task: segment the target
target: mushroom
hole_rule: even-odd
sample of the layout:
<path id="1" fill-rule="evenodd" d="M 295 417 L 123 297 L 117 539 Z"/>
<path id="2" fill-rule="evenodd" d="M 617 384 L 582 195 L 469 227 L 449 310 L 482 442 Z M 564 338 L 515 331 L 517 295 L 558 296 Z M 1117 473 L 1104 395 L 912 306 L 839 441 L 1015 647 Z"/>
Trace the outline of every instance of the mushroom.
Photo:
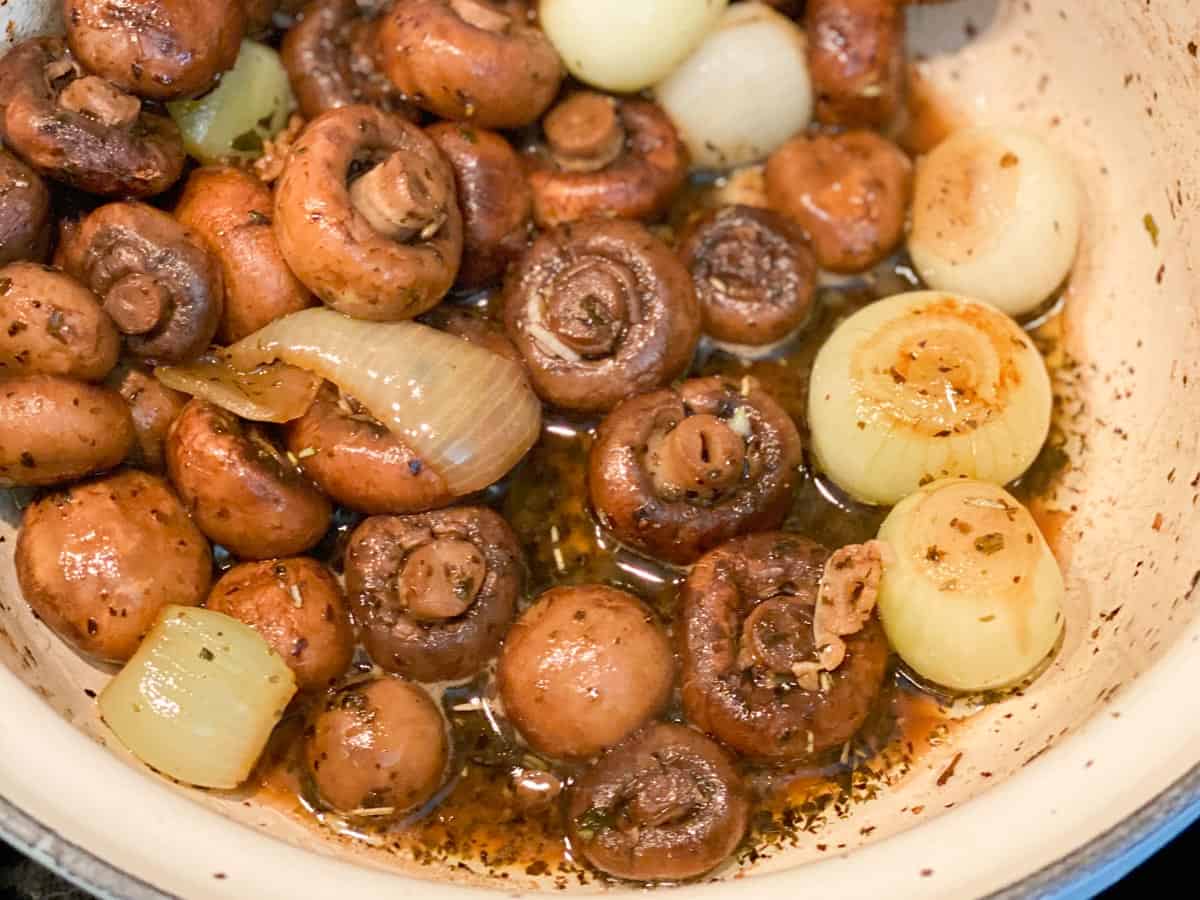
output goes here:
<path id="1" fill-rule="evenodd" d="M 693 729 L 677 724 L 653 723 L 618 746 L 578 777 L 568 790 L 566 802 L 567 827 L 572 847 L 596 868 L 619 878 L 642 881 L 678 881 L 697 877 L 715 868 L 733 853 L 747 831 L 750 809 L 749 794 L 729 755 L 719 745 Z"/>
<path id="2" fill-rule="evenodd" d="M 501 326 L 481 312 L 466 307 L 441 304 L 421 316 L 421 322 L 456 336 L 524 366 L 524 359 Z"/>
<path id="3" fill-rule="evenodd" d="M 64 7 L 67 40 L 78 59 L 92 73 L 135 95 L 161 101 L 199 95 L 214 85 L 220 74 L 235 65 L 246 23 L 243 0 L 151 0 L 147 2 L 114 2 L 110 0 L 66 0 Z"/>
<path id="4" fill-rule="evenodd" d="M 202 353 L 213 339 L 222 315 L 222 280 L 218 263 L 204 247 L 199 236 L 167 214 L 142 203 L 127 202 L 104 205 L 87 216 L 62 250 L 63 267 L 97 294 L 119 330 L 127 336 L 125 344 L 129 352 L 153 365 L 185 361 Z"/>
<path id="5" fill-rule="evenodd" d="M 245 31 L 248 36 L 259 38 L 268 36 L 270 31 L 275 13 L 280 5 L 279 0 L 241 0 L 245 21 Z"/>
<path id="6" fill-rule="evenodd" d="M 445 723 L 435 702 L 418 686 L 393 676 L 353 684 L 327 697 L 305 732 L 304 760 L 319 802 L 341 814 L 377 823 L 396 819 L 430 801 L 447 777 L 449 746 Z"/>
<path id="7" fill-rule="evenodd" d="M 679 253 L 691 274 L 703 316 L 704 331 L 715 340 L 729 344 L 759 346 L 777 343 L 797 331 L 806 322 L 812 307 L 816 278 L 816 261 L 801 227 L 771 211 L 747 206 L 728 206 L 708 212 L 692 223 L 680 238 Z"/>
<path id="8" fill-rule="evenodd" d="M 43 261 L 50 245 L 51 198 L 45 184 L 39 175 L 18 159 L 0 147 L 0 265 L 23 260 Z M 0 118 L 0 138 L 4 133 L 2 117 Z"/>
<path id="9" fill-rule="evenodd" d="M 677 564 L 691 564 L 706 551 L 739 534 L 781 526 L 790 509 L 802 462 L 802 441 L 789 415 L 748 376 L 740 384 L 719 377 L 689 380 L 676 387 L 632 398 L 619 405 L 602 423 L 589 457 L 589 494 L 599 519 L 619 540 L 647 554 Z"/>
<path id="10" fill-rule="evenodd" d="M 675 673 L 671 646 L 651 611 L 636 597 L 624 591 L 600 585 L 556 587 L 542 594 L 514 625 L 506 639 L 498 671 L 499 691 L 509 718 L 535 750 L 557 758 L 586 759 L 618 743 L 661 712 L 670 697 Z"/>
<path id="11" fill-rule="evenodd" d="M 815 116 L 818 122 L 844 127 L 885 128 L 895 119 L 904 102 L 906 90 L 906 20 L 903 0 L 809 0 L 806 7 L 805 26 L 808 37 L 808 59 L 815 99 Z"/>
<path id="12" fill-rule="evenodd" d="M 273 228 L 273 198 L 268 187 L 244 169 L 222 166 L 197 169 L 190 176 L 175 211 L 176 219 L 201 237 L 221 266 L 224 289 L 224 308 L 216 336 L 219 343 L 231 344 L 258 330 L 273 320 L 313 305 L 313 298 L 284 262 Z"/>
<path id="13" fill-rule="evenodd" d="M 293 555 L 313 547 L 329 528 L 332 512 L 328 499 L 278 450 L 260 426 L 245 424 L 235 415 L 205 401 L 194 398 L 169 428 L 165 453 L 168 475 L 200 529 L 213 541 L 227 548 L 235 556 L 244 559 L 263 559 Z"/>
<path id="14" fill-rule="evenodd" d="M 126 460 L 128 464 L 154 472 L 165 472 L 165 447 L 170 426 L 183 410 L 190 399 L 187 395 L 166 386 L 144 367 L 130 360 L 122 360 L 104 382 L 119 393 L 129 406 L 135 431 L 135 444 Z"/>
<path id="15" fill-rule="evenodd" d="M 0 379 L 0 487 L 54 485 L 118 466 L 133 446 L 134 430 L 129 411 L 121 397 L 111 390 L 57 375 L 36 374 Z"/>
<path id="16" fill-rule="evenodd" d="M 125 471 L 45 495 L 26 509 L 16 547 L 15 562 L 21 593 L 35 613 L 64 640 L 82 652 L 109 662 L 127 661 L 166 605 L 196 606 L 205 596 L 211 580 L 210 548 L 164 480 L 142 472 Z"/>
<path id="17" fill-rule="evenodd" d="M 102 380 L 116 364 L 120 349 L 120 335 L 94 295 L 72 278 L 57 270 L 33 263 L 17 262 L 0 268 L 0 375 L 41 373 L 67 376 L 86 381 Z"/>
<path id="18" fill-rule="evenodd" d="M 375 320 L 396 320 L 414 317 L 439 302 L 455 281 L 462 250 L 462 222 L 455 196 L 453 172 L 435 144 L 416 126 L 395 115 L 368 106 L 352 106 L 329 111 L 311 123 L 296 142 L 276 188 L 275 231 L 284 258 L 302 282 L 329 306 L 352 317 Z"/>
<path id="19" fill-rule="evenodd" d="M 509 264 L 519 258 L 529 244 L 532 228 L 532 195 L 518 155 L 501 135 L 464 124 L 440 123 L 427 129 L 427 133 L 439 147 L 454 170 L 458 199 L 463 218 L 464 236 L 463 257 L 457 280 L 458 287 L 469 289 L 485 287 L 494 283 L 503 275 Z"/>
<path id="20" fill-rule="evenodd" d="M 510 274 L 505 287 L 504 314 L 506 329 L 528 363 L 532 384 L 543 399 L 567 410 L 606 411 L 626 397 L 658 388 L 683 374 L 690 364 L 700 335 L 700 313 L 689 274 L 669 248 L 638 223 L 622 220 L 593 220 L 558 227 L 541 235 Z"/>
<path id="21" fill-rule="evenodd" d="M 354 648 L 354 635 L 340 585 L 326 567 L 311 559 L 299 557 L 246 563 L 235 566 L 224 574 L 209 593 L 206 605 L 208 609 L 227 614 L 253 627 L 292 670 L 299 690 L 317 690 L 328 686 L 350 667 Z"/>
<path id="22" fill-rule="evenodd" d="M 354 531 L 346 555 L 346 587 L 363 644 L 374 661 L 383 668 L 423 682 L 460 680 L 476 673 L 495 655 L 513 618 L 521 587 L 523 560 L 517 539 L 508 525 L 497 513 L 482 507 L 465 507 L 413 516 L 368 518 Z"/>
<path id="23" fill-rule="evenodd" d="M 41 174 L 89 193 L 113 197 L 147 197 L 164 191 L 179 178 L 186 158 L 179 130 L 169 118 L 145 110 L 138 98 L 125 94 L 100 77 L 86 73 L 59 38 L 31 39 L 13 48 L 0 62 L 0 136 L 8 147 Z"/>
<path id="24" fill-rule="evenodd" d="M 682 591 L 676 631 L 681 659 L 683 705 L 689 720 L 751 760 L 778 764 L 808 757 L 849 741 L 866 720 L 882 687 L 888 664 L 888 644 L 882 628 L 873 614 L 852 635 L 844 628 L 844 655 L 832 671 L 823 670 L 813 685 L 810 663 L 825 656 L 814 635 L 814 617 L 825 566 L 831 555 L 826 548 L 799 536 L 781 533 L 762 533 L 733 540 L 708 554 L 694 567 Z"/>
<path id="25" fill-rule="evenodd" d="M 445 119 L 469 121 L 483 128 L 515 128 L 534 122 L 555 98 L 565 73 L 557 53 L 541 29 L 530 23 L 526 0 L 410 0 L 392 5 L 380 22 L 379 63 L 394 85 L 414 104 Z"/>
<path id="26" fill-rule="evenodd" d="M 863 271 L 883 260 L 901 241 L 912 192 L 912 163 L 901 149 L 886 139 L 869 131 L 851 131 L 836 135 L 796 136 L 772 154 L 766 165 L 767 194 L 771 208 L 799 223 L 808 235 L 820 267 L 834 272 L 853 273 Z"/>
<path id="27" fill-rule="evenodd" d="M 543 120 L 544 145 L 535 145 L 526 155 L 536 221 L 542 228 L 593 217 L 652 219 L 663 213 L 685 180 L 688 167 L 687 152 L 667 114 L 656 104 L 636 99 L 620 99 L 589 91 L 575 92 L 552 109 Z"/>

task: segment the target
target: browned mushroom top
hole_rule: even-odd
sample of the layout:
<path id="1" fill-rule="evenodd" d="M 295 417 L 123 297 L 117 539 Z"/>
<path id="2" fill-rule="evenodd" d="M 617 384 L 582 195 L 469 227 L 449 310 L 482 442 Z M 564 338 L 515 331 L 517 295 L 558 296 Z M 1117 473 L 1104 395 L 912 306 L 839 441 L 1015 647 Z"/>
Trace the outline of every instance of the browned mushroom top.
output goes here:
<path id="1" fill-rule="evenodd" d="M 119 393 L 129 406 L 136 436 L 136 443 L 127 461 L 130 465 L 153 472 L 162 472 L 165 468 L 165 446 L 170 426 L 189 402 L 189 396 L 169 388 L 156 378 L 151 371 L 126 358 L 111 372 L 105 383 Z"/>
<path id="2" fill-rule="evenodd" d="M 515 535 L 501 516 L 483 507 L 466 507 L 406 517 L 374 517 L 363 522 L 354 533 L 346 555 L 347 590 L 363 642 L 372 659 L 382 667 L 421 681 L 457 680 L 474 674 L 495 654 L 514 615 L 522 578 L 522 557 Z"/>
<path id="3" fill-rule="evenodd" d="M 94 291 L 117 326 L 127 336 L 126 345 L 131 353 L 154 364 L 185 361 L 204 352 L 213 338 L 221 318 L 223 289 L 219 266 L 195 234 L 167 214 L 141 203 L 114 203 L 101 207 L 88 215 L 63 251 L 64 268 Z"/>
<path id="4" fill-rule="evenodd" d="M 873 615 L 845 640 L 839 664 L 809 685 L 810 663 L 823 658 L 814 634 L 814 615 L 829 550 L 802 537 L 775 532 L 735 539 L 710 553 L 694 567 L 681 594 L 677 635 L 681 655 L 683 703 L 689 720 L 751 759 L 780 762 L 806 757 L 845 743 L 861 728 L 881 688 L 887 667 L 888 645 L 881 626 Z"/>
<path id="5" fill-rule="evenodd" d="M 414 317 L 435 305 L 453 285 L 461 257 L 463 237 L 452 169 L 431 139 L 422 130 L 392 113 L 361 105 L 330 110 L 309 125 L 294 146 L 276 190 L 275 227 L 281 251 L 292 270 L 323 302 L 352 317 L 376 320 L 396 320 Z"/>
<path id="6" fill-rule="evenodd" d="M 686 178 L 688 163 L 686 150 L 668 116 L 660 107 L 647 101 L 615 98 L 585 90 L 571 95 L 550 111 L 543 121 L 544 144 L 533 147 L 526 157 L 534 199 L 534 217 L 542 227 L 598 216 L 649 220 L 663 213 Z"/>
<path id="7" fill-rule="evenodd" d="M 620 878 L 644 881 L 676 881 L 697 877 L 714 868 L 733 854 L 745 833 L 750 812 L 749 794 L 729 755 L 718 745 L 692 728 L 674 724 L 652 724 L 619 745 L 578 778 L 568 791 L 566 814 L 571 845 L 598 869 Z"/>
<path id="8" fill-rule="evenodd" d="M 600 521 L 623 542 L 659 558 L 679 564 L 690 564 L 706 551 L 740 533 L 779 527 L 790 509 L 802 459 L 801 438 L 787 413 L 750 378 L 739 383 L 713 377 L 688 381 L 679 386 L 632 398 L 619 405 L 602 423 L 589 460 L 589 492 Z"/>
<path id="9" fill-rule="evenodd" d="M 421 317 L 420 321 L 438 329 L 454 335 L 522 365 L 525 360 L 499 324 L 478 310 L 447 304 L 441 304 Z"/>
<path id="10" fill-rule="evenodd" d="M 541 29 L 529 23 L 527 2 L 521 0 L 410 0 L 394 4 L 382 19 L 380 34 L 380 63 L 392 82 L 416 105 L 446 119 L 467 120 L 486 128 L 515 128 L 535 121 L 554 99 L 564 74 L 560 59 Z"/>
<path id="11" fill-rule="evenodd" d="M 627 220 L 594 220 L 563 225 L 541 235 L 510 275 L 505 286 L 504 315 L 507 331 L 528 363 L 534 388 L 545 400 L 563 408 L 584 411 L 605 411 L 629 396 L 658 388 L 684 373 L 691 361 L 700 334 L 700 314 L 690 277 L 675 255 L 643 226 Z"/>
<path id="12" fill-rule="evenodd" d="M 710 211 L 691 224 L 680 239 L 680 253 L 693 279 L 703 315 L 705 332 L 718 341 L 746 345 L 767 345 L 781 340 L 805 323 L 811 310 L 816 278 L 816 261 L 803 232 L 795 223 L 769 211 L 746 206 L 729 206 Z"/>
<path id="13" fill-rule="evenodd" d="M 50 225 L 51 209 L 50 194 L 40 176 L 25 164 L 0 147 L 0 265 L 23 260 L 44 261 L 48 250 L 52 234 Z M 0 119 L 0 137 L 3 137 L 3 123 Z"/>
<path id="14" fill-rule="evenodd" d="M 136 95 L 161 101 L 199 94 L 212 86 L 220 74 L 235 64 L 245 26 L 245 12 L 242 0 L 143 0 L 139 2 L 104 0 L 64 0 L 64 17 L 70 48 L 89 71 Z"/>
<path id="15" fill-rule="evenodd" d="M 178 179 L 186 157 L 178 129 L 169 118 L 142 110 L 141 102 L 98 76 L 86 74 L 60 38 L 41 38 L 21 43 L 0 60 L 0 136 L 11 150 L 44 175 L 96 195 L 122 197 L 144 197 L 162 192 Z"/>
<path id="16" fill-rule="evenodd" d="M 886 127 L 893 121 L 904 103 L 906 83 L 906 20 L 903 0 L 808 0 L 805 23 L 808 38 L 808 60 L 815 98 L 815 118 L 821 123 L 851 127 Z"/>

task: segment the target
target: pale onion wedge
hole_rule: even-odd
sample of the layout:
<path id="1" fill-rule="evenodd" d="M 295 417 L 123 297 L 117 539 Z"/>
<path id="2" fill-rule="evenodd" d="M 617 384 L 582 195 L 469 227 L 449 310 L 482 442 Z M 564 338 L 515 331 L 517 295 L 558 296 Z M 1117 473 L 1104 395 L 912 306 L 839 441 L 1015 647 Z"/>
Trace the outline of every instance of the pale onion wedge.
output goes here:
<path id="1" fill-rule="evenodd" d="M 235 371 L 220 353 L 210 353 L 189 362 L 174 366 L 161 366 L 155 369 L 157 379 L 172 389 L 203 398 L 244 418 L 254 421 L 284 423 L 300 417 L 309 409 L 321 386 L 322 379 L 301 369 L 279 363 L 265 365 L 248 372 Z"/>
<path id="2" fill-rule="evenodd" d="M 1081 221 L 1079 189 L 1070 163 L 1038 137 L 1015 129 L 969 129 L 954 133 L 917 164 L 912 227 L 907 246 L 919 273 L 932 288 L 963 293 L 990 302 L 1011 315 L 1028 314 L 1051 296 L 1069 274 L 1079 242 Z"/>
<path id="3" fill-rule="evenodd" d="M 181 782 L 201 787 L 234 789 L 248 777 L 297 687 L 291 669 L 252 628 L 226 615 L 201 608 L 167 606 L 134 655 L 102 692 L 97 703 L 104 721 L 127 748 L 146 765 Z"/>
<path id="4" fill-rule="evenodd" d="M 1058 564 L 1029 511 L 999 486 L 974 480 L 944 479 L 923 488 L 897 505 L 880 528 L 879 539 L 891 546 L 895 559 L 885 568 L 878 598 L 879 613 L 893 649 L 920 676 L 946 688 L 971 692 L 1010 686 L 1034 672 L 1053 650 L 1064 627 L 1062 611 L 1064 583 Z"/>
<path id="5" fill-rule="evenodd" d="M 864 307 L 840 325 L 819 351 L 812 372 L 808 404 L 812 446 L 819 467 L 844 490 L 865 503 L 891 506 L 926 483 L 947 476 L 965 476 L 1001 484 L 1014 480 L 1035 460 L 1048 434 L 1052 403 L 1051 387 L 1044 361 L 1028 336 L 1007 316 L 988 304 L 941 292 L 927 291 L 897 295 Z"/>

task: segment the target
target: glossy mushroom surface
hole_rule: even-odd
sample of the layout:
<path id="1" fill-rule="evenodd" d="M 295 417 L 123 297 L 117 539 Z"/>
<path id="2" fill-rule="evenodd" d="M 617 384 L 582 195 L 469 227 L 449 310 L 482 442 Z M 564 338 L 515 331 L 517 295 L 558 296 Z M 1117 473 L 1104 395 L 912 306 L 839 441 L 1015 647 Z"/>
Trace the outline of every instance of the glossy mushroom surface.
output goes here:
<path id="1" fill-rule="evenodd" d="M 702 313 L 704 332 L 719 342 L 738 345 L 762 346 L 783 340 L 803 325 L 811 312 L 817 272 L 816 261 L 803 230 L 794 222 L 768 210 L 738 205 L 713 209 L 690 224 L 680 237 L 679 252 L 692 277 Z"/>
<path id="2" fill-rule="evenodd" d="M 682 375 L 690 364 L 700 335 L 700 312 L 689 274 L 671 250 L 639 224 L 622 220 L 593 220 L 563 225 L 542 234 L 510 274 L 505 286 L 504 317 L 507 332 L 526 360 L 534 388 L 545 401 L 567 410 L 606 411 L 627 397 L 655 389 Z"/>
<path id="3" fill-rule="evenodd" d="M 887 128 L 903 107 L 906 93 L 906 21 L 904 0 L 809 0 L 806 5 L 805 27 L 808 38 L 808 61 L 815 102 L 815 119 L 824 124 L 853 128 Z"/>
<path id="4" fill-rule="evenodd" d="M 329 306 L 354 318 L 388 321 L 412 318 L 436 304 L 453 285 L 461 258 L 463 231 L 451 167 L 431 139 L 420 128 L 393 114 L 362 105 L 331 110 L 310 123 L 295 143 L 275 191 L 275 232 L 285 260 L 303 283 Z"/>
<path id="5" fill-rule="evenodd" d="M 413 516 L 369 518 L 356 529 L 346 552 L 346 587 L 363 644 L 373 660 L 383 668 L 423 682 L 459 680 L 475 674 L 495 655 L 513 618 L 522 583 L 523 561 L 518 542 L 510 527 L 499 515 L 483 507 L 463 507 Z"/>
<path id="6" fill-rule="evenodd" d="M 711 376 L 626 400 L 603 420 L 589 458 L 589 493 L 599 521 L 622 542 L 649 555 L 678 564 L 688 564 L 735 535 L 779 527 L 790 509 L 802 459 L 801 439 L 791 418 L 752 378 L 739 382 Z"/>
<path id="7" fill-rule="evenodd" d="M 129 406 L 135 431 L 135 443 L 126 461 L 130 465 L 156 473 L 165 471 L 165 449 L 170 426 L 181 413 L 189 401 L 188 395 L 169 388 L 156 378 L 150 370 L 132 360 L 122 360 L 106 379 L 105 384 L 119 393 Z"/>
<path id="8" fill-rule="evenodd" d="M 750 811 L 749 793 L 726 750 L 699 732 L 679 724 L 659 723 L 649 726 L 616 747 L 585 772 L 569 788 L 566 799 L 567 828 L 572 847 L 595 867 L 618 878 L 641 881 L 678 881 L 698 877 L 720 865 L 734 852 L 747 830 Z"/>
<path id="9" fill-rule="evenodd" d="M 663 213 L 686 179 L 688 164 L 687 152 L 667 114 L 654 103 L 636 99 L 620 99 L 589 91 L 575 93 L 553 108 L 543 120 L 544 141 L 526 154 L 536 222 L 543 227 L 595 217 L 653 219 Z"/>
<path id="10" fill-rule="evenodd" d="M 45 259 L 51 241 L 51 196 L 42 178 L 27 165 L 0 146 L 0 265 L 23 260 L 41 261 Z M 3 136 L 3 124 L 0 118 L 0 136 Z"/>
<path id="11" fill-rule="evenodd" d="M 776 531 L 735 539 L 706 555 L 692 570 L 681 593 L 676 633 L 680 655 L 683 705 L 688 720 L 749 759 L 775 764 L 806 758 L 847 742 L 863 725 L 882 687 L 888 664 L 888 643 L 878 619 L 872 615 L 859 631 L 845 638 L 843 660 L 833 671 L 824 673 L 815 685 L 806 686 L 808 664 L 819 657 L 813 625 L 820 584 L 831 551 L 805 538 Z"/>

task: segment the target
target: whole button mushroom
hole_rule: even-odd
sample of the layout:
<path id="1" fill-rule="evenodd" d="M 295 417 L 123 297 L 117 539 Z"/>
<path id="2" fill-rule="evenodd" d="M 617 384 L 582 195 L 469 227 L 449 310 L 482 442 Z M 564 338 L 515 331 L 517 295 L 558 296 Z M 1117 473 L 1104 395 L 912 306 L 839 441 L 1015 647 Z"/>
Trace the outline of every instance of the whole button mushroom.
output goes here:
<path id="1" fill-rule="evenodd" d="M 447 778 L 449 747 L 445 723 L 434 701 L 418 686 L 395 677 L 386 677 L 348 686 L 326 698 L 306 731 L 304 759 L 319 801 L 339 813 L 353 818 L 362 817 L 375 823 L 399 818 L 430 800 Z"/>
<path id="2" fill-rule="evenodd" d="M 886 128 L 903 108 L 906 88 L 906 20 L 903 0 L 809 0 L 806 7 L 805 26 L 808 37 L 808 59 L 815 97 L 815 116 L 818 122 L 845 127 Z"/>
<path id="3" fill-rule="evenodd" d="M 221 73 L 234 66 L 246 24 L 243 0 L 151 0 L 147 2 L 113 2 L 109 0 L 66 0 L 64 6 L 67 40 L 78 59 L 90 71 L 126 91 L 150 99 L 162 101 L 197 95 L 212 87 Z"/>
<path id="4" fill-rule="evenodd" d="M 765 170 L 768 201 L 772 209 L 796 221 L 809 236 L 820 267 L 838 273 L 859 273 L 882 261 L 901 241 L 912 192 L 913 173 L 911 161 L 898 146 L 870 131 L 851 131 L 836 135 L 797 136 L 770 155 Z"/>
<path id="5" fill-rule="evenodd" d="M 497 676 L 504 708 L 525 739 L 537 751 L 557 758 L 586 759 L 612 746 L 647 723 L 665 707 L 673 686 L 674 666 L 670 643 L 650 610 L 631 594 L 599 584 L 554 588 L 541 595 L 512 628 L 505 642 Z"/>
<path id="6" fill-rule="evenodd" d="M 653 219 L 665 211 L 687 177 L 688 154 L 667 114 L 657 105 L 643 100 L 617 98 L 586 91 L 573 94 L 556 106 L 543 119 L 544 144 L 535 145 L 526 155 L 537 223 L 543 227 L 595 217 Z"/>
<path id="7" fill-rule="evenodd" d="M 690 224 L 681 237 L 679 252 L 692 277 L 703 315 L 704 332 L 719 342 L 737 345 L 761 346 L 777 343 L 792 334 L 806 322 L 811 311 L 817 271 L 815 258 L 803 231 L 795 223 L 768 210 L 738 205 L 712 210 Z"/>
<path id="8" fill-rule="evenodd" d="M 704 557 L 693 569 L 682 591 L 676 630 L 682 665 L 682 696 L 687 719 L 744 756 L 760 762 L 779 763 L 805 758 L 845 743 L 860 729 L 874 704 L 886 674 L 889 649 L 882 627 L 871 611 L 880 573 L 871 560 L 869 546 L 844 548 L 833 559 L 852 578 L 824 579 L 831 551 L 804 538 L 784 533 L 761 533 L 731 541 Z M 826 592 L 839 584 L 844 592 L 867 605 L 868 616 L 829 636 L 819 626 L 818 598 L 833 610 L 843 599 Z M 843 657 L 827 672 L 818 667 L 827 644 L 839 644 Z"/>
<path id="9" fill-rule="evenodd" d="M 59 271 L 33 263 L 18 262 L 0 268 L 0 375 L 41 373 L 67 376 L 87 381 L 100 381 L 114 368 L 120 351 L 120 335 L 94 295 L 71 277 Z"/>
<path id="10" fill-rule="evenodd" d="M 506 279 L 503 314 L 507 331 L 528 364 L 532 385 L 543 399 L 563 409 L 594 412 L 608 410 L 627 397 L 661 387 L 684 373 L 690 364 L 700 335 L 700 313 L 689 274 L 675 255 L 643 226 L 626 220 L 593 220 L 559 226 L 541 235 Z"/>
<path id="11" fill-rule="evenodd" d="M 62 638 L 82 652 L 106 661 L 123 662 L 131 656 L 165 605 L 195 606 L 205 597 L 211 580 L 211 557 L 208 544 L 164 480 L 142 472 L 125 471 L 43 496 L 25 511 L 14 560 L 21 592 L 36 614 Z"/>
<path id="12" fill-rule="evenodd" d="M 123 461 L 133 445 L 135 436 L 129 410 L 121 396 L 108 389 L 57 375 L 26 375 L 0 380 L 0 487 L 55 485 L 115 467 Z"/>
<path id="13" fill-rule="evenodd" d="M 27 165 L 0 147 L 0 265 L 23 260 L 42 261 L 46 256 L 51 237 L 51 202 L 50 195 L 42 178 Z M 3 124 L 0 118 L 0 139 L 3 135 Z"/>
<path id="14" fill-rule="evenodd" d="M 458 287 L 469 289 L 485 287 L 494 283 L 503 275 L 509 264 L 519 258 L 529 244 L 532 228 L 532 195 L 519 157 L 508 142 L 497 133 L 455 123 L 439 123 L 426 130 L 449 161 L 454 171 L 458 198 L 463 217 L 464 235 L 463 257 L 457 280 Z"/>
<path id="15" fill-rule="evenodd" d="M 553 101 L 564 75 L 561 60 L 541 29 L 530 23 L 526 0 L 409 0 L 391 5 L 380 25 L 379 63 L 395 86 L 414 104 L 445 119 L 469 121 L 484 128 L 515 128 L 534 122 Z"/>
<path id="16" fill-rule="evenodd" d="M 42 175 L 99 196 L 139 198 L 158 194 L 170 187 L 180 176 L 185 160 L 182 138 L 175 124 L 167 117 L 146 111 L 138 98 L 124 93 L 99 76 L 87 74 L 60 38 L 31 39 L 13 48 L 0 62 L 0 138 L 16 154 Z"/>
<path id="17" fill-rule="evenodd" d="M 158 473 L 165 471 L 165 446 L 170 425 L 181 413 L 190 399 L 187 395 L 167 387 L 148 370 L 135 362 L 123 359 L 104 382 L 119 393 L 129 406 L 135 431 L 135 444 L 125 462 L 136 467 Z"/>
<path id="18" fill-rule="evenodd" d="M 220 344 L 231 344 L 260 329 L 273 320 L 313 305 L 313 297 L 283 261 L 273 227 L 273 200 L 270 189 L 252 174 L 242 169 L 221 166 L 197 169 L 190 175 L 175 211 L 176 219 L 201 237 L 221 266 L 224 290 L 223 314 L 215 337 Z"/>
<path id="19" fill-rule="evenodd" d="M 477 310 L 448 304 L 441 304 L 420 317 L 422 323 L 454 335 L 524 366 L 522 356 L 499 323 Z"/>
<path id="20" fill-rule="evenodd" d="M 120 331 L 127 335 L 125 345 L 130 353 L 152 365 L 186 361 L 202 353 L 212 341 L 223 313 L 223 290 L 221 272 L 216 260 L 204 247 L 199 236 L 167 214 L 145 204 L 128 202 L 107 204 L 89 214 L 62 248 L 63 267 L 97 294 Z"/>
<path id="21" fill-rule="evenodd" d="M 365 520 L 354 532 L 346 554 L 346 586 L 362 641 L 372 659 L 383 668 L 425 682 L 458 680 L 475 674 L 494 656 L 514 616 L 520 590 L 523 562 L 517 539 L 506 522 L 489 508 L 466 507 L 407 517 L 376 517 Z"/>
<path id="22" fill-rule="evenodd" d="M 619 540 L 647 554 L 677 564 L 690 564 L 711 548 L 739 534 L 781 526 L 791 506 L 802 460 L 802 441 L 789 415 L 750 378 L 739 383 L 713 377 L 683 382 L 680 386 L 632 398 L 618 406 L 602 423 L 589 457 L 589 494 L 599 519 Z"/>
<path id="23" fill-rule="evenodd" d="M 619 878 L 644 881 L 679 881 L 703 875 L 725 861 L 736 849 L 746 832 L 750 810 L 749 793 L 727 752 L 703 734 L 682 725 L 661 723 L 650 725 L 610 751 L 571 785 L 566 796 L 567 825 L 572 847 L 596 868 Z"/>
<path id="24" fill-rule="evenodd" d="M 244 423 L 236 415 L 197 398 L 189 403 L 169 429 L 166 446 L 166 462 L 169 476 L 203 533 L 241 559 L 264 559 L 293 555 L 313 547 L 327 531 L 333 511 L 329 502 L 274 445 L 261 427 Z"/>
<path id="25" fill-rule="evenodd" d="M 343 675 L 351 664 L 354 647 L 354 635 L 341 588 L 329 570 L 315 560 L 299 557 L 244 563 L 233 567 L 220 578 L 209 594 L 206 604 L 208 609 L 227 614 L 253 627 L 294 672 L 298 689 L 302 691 L 323 689 Z"/>
<path id="26" fill-rule="evenodd" d="M 393 114 L 367 106 L 353 106 L 332 110 L 310 123 L 294 145 L 276 189 L 275 232 L 285 260 L 302 282 L 329 306 L 352 317 L 381 321 L 409 319 L 434 306 L 453 285 L 461 257 L 463 240 L 462 221 L 455 195 L 453 171 L 432 140 L 418 127 Z"/>

